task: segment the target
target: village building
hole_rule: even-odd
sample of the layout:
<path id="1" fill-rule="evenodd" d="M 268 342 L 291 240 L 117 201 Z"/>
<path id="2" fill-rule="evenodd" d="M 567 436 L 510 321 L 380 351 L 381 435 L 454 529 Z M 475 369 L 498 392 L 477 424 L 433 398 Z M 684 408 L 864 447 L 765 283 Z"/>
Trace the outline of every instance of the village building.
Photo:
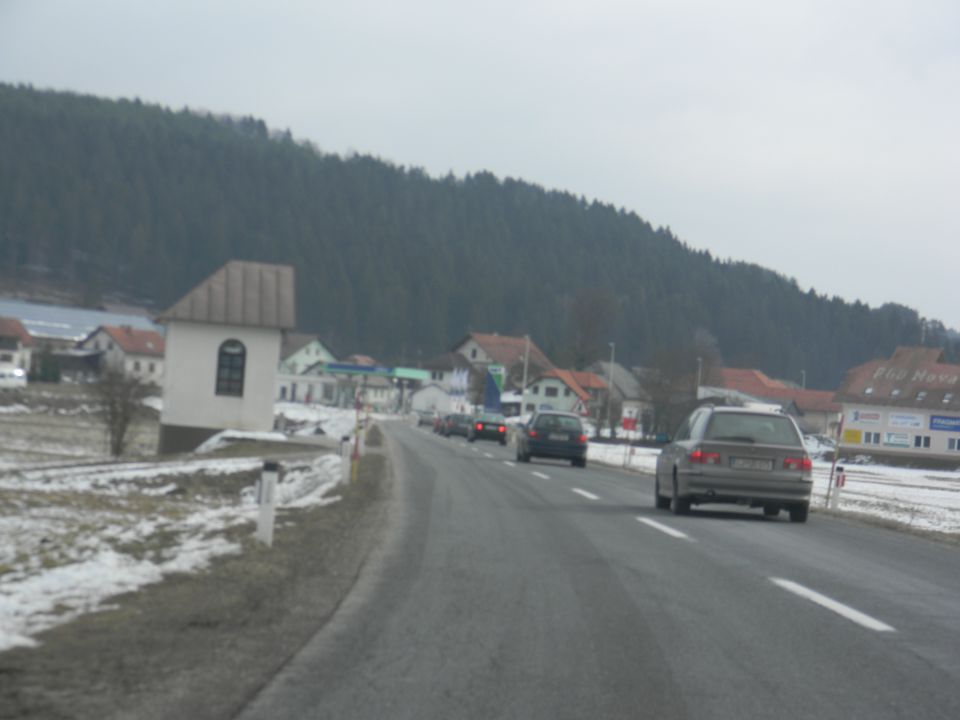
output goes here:
<path id="1" fill-rule="evenodd" d="M 851 369 L 834 397 L 842 406 L 844 422 L 840 448 L 847 454 L 864 454 L 921 460 L 937 459 L 960 462 L 960 365 L 946 364 L 941 349 L 920 347 L 899 347 L 889 359 L 874 360 Z"/>
<path id="2" fill-rule="evenodd" d="M 33 346 L 33 340 L 28 331 L 20 321 L 14 318 L 0 317 L 0 364 L 7 365 L 29 372 L 31 368 L 31 362 Z"/>
<path id="3" fill-rule="evenodd" d="M 605 381 L 612 383 L 611 392 L 615 405 L 619 402 L 621 409 L 621 416 L 625 429 L 633 430 L 642 433 L 645 429 L 651 429 L 653 425 L 653 401 L 636 376 L 629 370 L 619 363 L 606 361 L 597 361 L 587 368 Z"/>
<path id="4" fill-rule="evenodd" d="M 527 339 L 523 337 L 515 337 L 471 332 L 454 345 L 451 351 L 464 357 L 474 368 L 482 370 L 492 364 L 502 365 L 510 377 L 521 374 L 524 361 L 527 356 Z M 554 365 L 532 340 L 529 340 L 528 378 L 538 375 L 544 371 L 553 369 Z"/>
<path id="5" fill-rule="evenodd" d="M 163 409 L 161 414 L 160 453 L 192 450 L 220 430 L 270 431 L 274 424 L 274 402 L 277 392 L 277 375 L 282 333 L 295 328 L 295 302 L 294 269 L 289 266 L 237 261 L 231 261 L 202 282 L 160 316 L 159 321 L 167 326 Z"/>
<path id="6" fill-rule="evenodd" d="M 91 355 L 97 358 L 99 372 L 108 371 L 118 372 L 127 378 L 135 378 L 145 383 L 160 385 L 163 379 L 164 369 L 165 338 L 155 331 L 124 326 L 120 327 L 105 325 L 96 329 L 78 343 L 76 357 Z"/>
<path id="7" fill-rule="evenodd" d="M 708 375 L 707 382 L 698 389 L 699 399 L 722 399 L 743 404 L 754 403 L 770 405 L 793 417 L 803 433 L 835 436 L 839 427 L 842 409 L 839 403 L 835 402 L 833 392 L 800 388 L 770 377 L 757 369 L 713 368 Z"/>
<path id="8" fill-rule="evenodd" d="M 529 413 L 539 410 L 555 410 L 587 415 L 598 408 L 608 388 L 607 383 L 592 372 L 552 369 L 541 374 L 528 385 L 525 395 L 524 412 Z"/>
<path id="9" fill-rule="evenodd" d="M 337 393 L 337 382 L 335 377 L 312 371 L 320 364 L 336 362 L 336 357 L 317 335 L 298 333 L 285 333 L 282 341 L 278 381 L 278 399 L 284 401 L 331 405 L 335 404 Z"/>

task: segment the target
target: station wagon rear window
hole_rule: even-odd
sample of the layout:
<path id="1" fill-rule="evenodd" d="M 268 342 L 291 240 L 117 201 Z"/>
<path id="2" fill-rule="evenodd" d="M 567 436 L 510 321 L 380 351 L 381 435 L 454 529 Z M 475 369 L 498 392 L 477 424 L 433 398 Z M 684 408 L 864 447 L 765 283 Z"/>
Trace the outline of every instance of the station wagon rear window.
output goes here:
<path id="1" fill-rule="evenodd" d="M 796 446 L 802 446 L 802 441 L 792 421 L 785 416 L 738 413 L 714 413 L 704 435 L 705 440 Z"/>

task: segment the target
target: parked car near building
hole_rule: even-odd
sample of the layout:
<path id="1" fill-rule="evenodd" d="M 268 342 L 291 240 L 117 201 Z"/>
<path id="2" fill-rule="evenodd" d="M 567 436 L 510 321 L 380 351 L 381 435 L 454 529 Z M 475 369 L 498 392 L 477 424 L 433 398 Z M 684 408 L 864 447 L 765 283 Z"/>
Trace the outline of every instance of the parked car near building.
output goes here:
<path id="1" fill-rule="evenodd" d="M 812 463 L 804 447 L 802 436 L 793 418 L 778 412 L 707 405 L 698 408 L 682 422 L 671 441 L 663 449 L 656 464 L 655 506 L 662 509 L 671 508 L 675 514 L 687 514 L 693 504 L 716 503 L 735 503 L 752 507 L 762 507 L 765 515 L 775 517 L 783 509 L 788 510 L 792 522 L 806 522 L 812 489 Z"/>
<path id="2" fill-rule="evenodd" d="M 21 368 L 10 365 L 0 366 L 0 389 L 13 389 L 26 387 L 27 383 L 27 373 Z"/>
<path id="3" fill-rule="evenodd" d="M 556 411 L 540 411 L 533 416 L 527 425 L 521 428 L 517 436 L 517 461 L 528 462 L 534 457 L 542 457 L 565 460 L 569 460 L 574 467 L 585 467 L 588 442 L 581 420 L 576 414 Z"/>

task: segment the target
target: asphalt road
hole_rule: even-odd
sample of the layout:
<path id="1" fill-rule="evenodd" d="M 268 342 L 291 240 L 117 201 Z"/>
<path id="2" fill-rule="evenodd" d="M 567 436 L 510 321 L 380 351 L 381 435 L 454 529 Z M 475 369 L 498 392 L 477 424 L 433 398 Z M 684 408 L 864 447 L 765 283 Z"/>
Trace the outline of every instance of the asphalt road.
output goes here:
<path id="1" fill-rule="evenodd" d="M 696 509 L 686 518 L 653 509 L 652 478 L 594 466 L 581 470 L 556 462 L 514 463 L 512 447 L 444 439 L 402 424 L 386 426 L 395 464 L 398 493 L 385 545 L 368 563 L 356 587 L 335 617 L 253 701 L 240 718 L 515 718 L 519 719 L 604 718 L 960 718 L 960 549 L 882 529 L 813 514 L 805 526 L 764 518 L 759 511 Z"/>

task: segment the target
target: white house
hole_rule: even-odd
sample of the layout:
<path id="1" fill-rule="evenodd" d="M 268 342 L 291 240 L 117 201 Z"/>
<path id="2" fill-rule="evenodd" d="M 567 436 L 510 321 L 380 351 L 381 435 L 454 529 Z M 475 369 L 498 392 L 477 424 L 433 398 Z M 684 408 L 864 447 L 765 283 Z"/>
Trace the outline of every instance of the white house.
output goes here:
<path id="1" fill-rule="evenodd" d="M 523 411 L 529 413 L 539 409 L 550 409 L 576 413 L 584 415 L 589 413 L 592 402 L 595 406 L 599 401 L 601 394 L 606 392 L 607 384 L 592 372 L 553 369 L 542 374 L 527 386 Z"/>
<path id="2" fill-rule="evenodd" d="M 210 436 L 224 429 L 267 431 L 273 428 L 278 366 L 282 332 L 295 327 L 295 300 L 294 271 L 292 267 L 239 261 L 231 261 L 197 286 L 159 317 L 159 321 L 167 325 L 164 395 L 160 434 L 160 453 L 192 450 Z"/>
<path id="3" fill-rule="evenodd" d="M 415 411 L 429 411 L 434 410 L 442 414 L 454 411 L 454 399 L 445 388 L 437 384 L 429 383 L 412 392 L 410 398 L 410 410 Z"/>
<path id="4" fill-rule="evenodd" d="M 136 378 L 144 382 L 158 385 L 162 384 L 164 369 L 165 339 L 158 332 L 125 326 L 100 326 L 79 343 L 76 349 L 86 352 L 99 353 L 101 370 L 119 371 L 127 378 Z"/>
<path id="5" fill-rule="evenodd" d="M 337 399 L 337 383 L 335 378 L 309 373 L 319 363 L 328 363 L 337 361 L 335 357 L 317 335 L 294 333 L 285 333 L 282 341 L 277 392 L 277 398 L 284 401 L 325 404 L 335 404 Z"/>
<path id="6" fill-rule="evenodd" d="M 30 334 L 19 320 L 14 318 L 0 317 L 0 364 L 10 365 L 26 371 L 31 370 L 31 357 L 33 345 L 33 341 Z"/>

